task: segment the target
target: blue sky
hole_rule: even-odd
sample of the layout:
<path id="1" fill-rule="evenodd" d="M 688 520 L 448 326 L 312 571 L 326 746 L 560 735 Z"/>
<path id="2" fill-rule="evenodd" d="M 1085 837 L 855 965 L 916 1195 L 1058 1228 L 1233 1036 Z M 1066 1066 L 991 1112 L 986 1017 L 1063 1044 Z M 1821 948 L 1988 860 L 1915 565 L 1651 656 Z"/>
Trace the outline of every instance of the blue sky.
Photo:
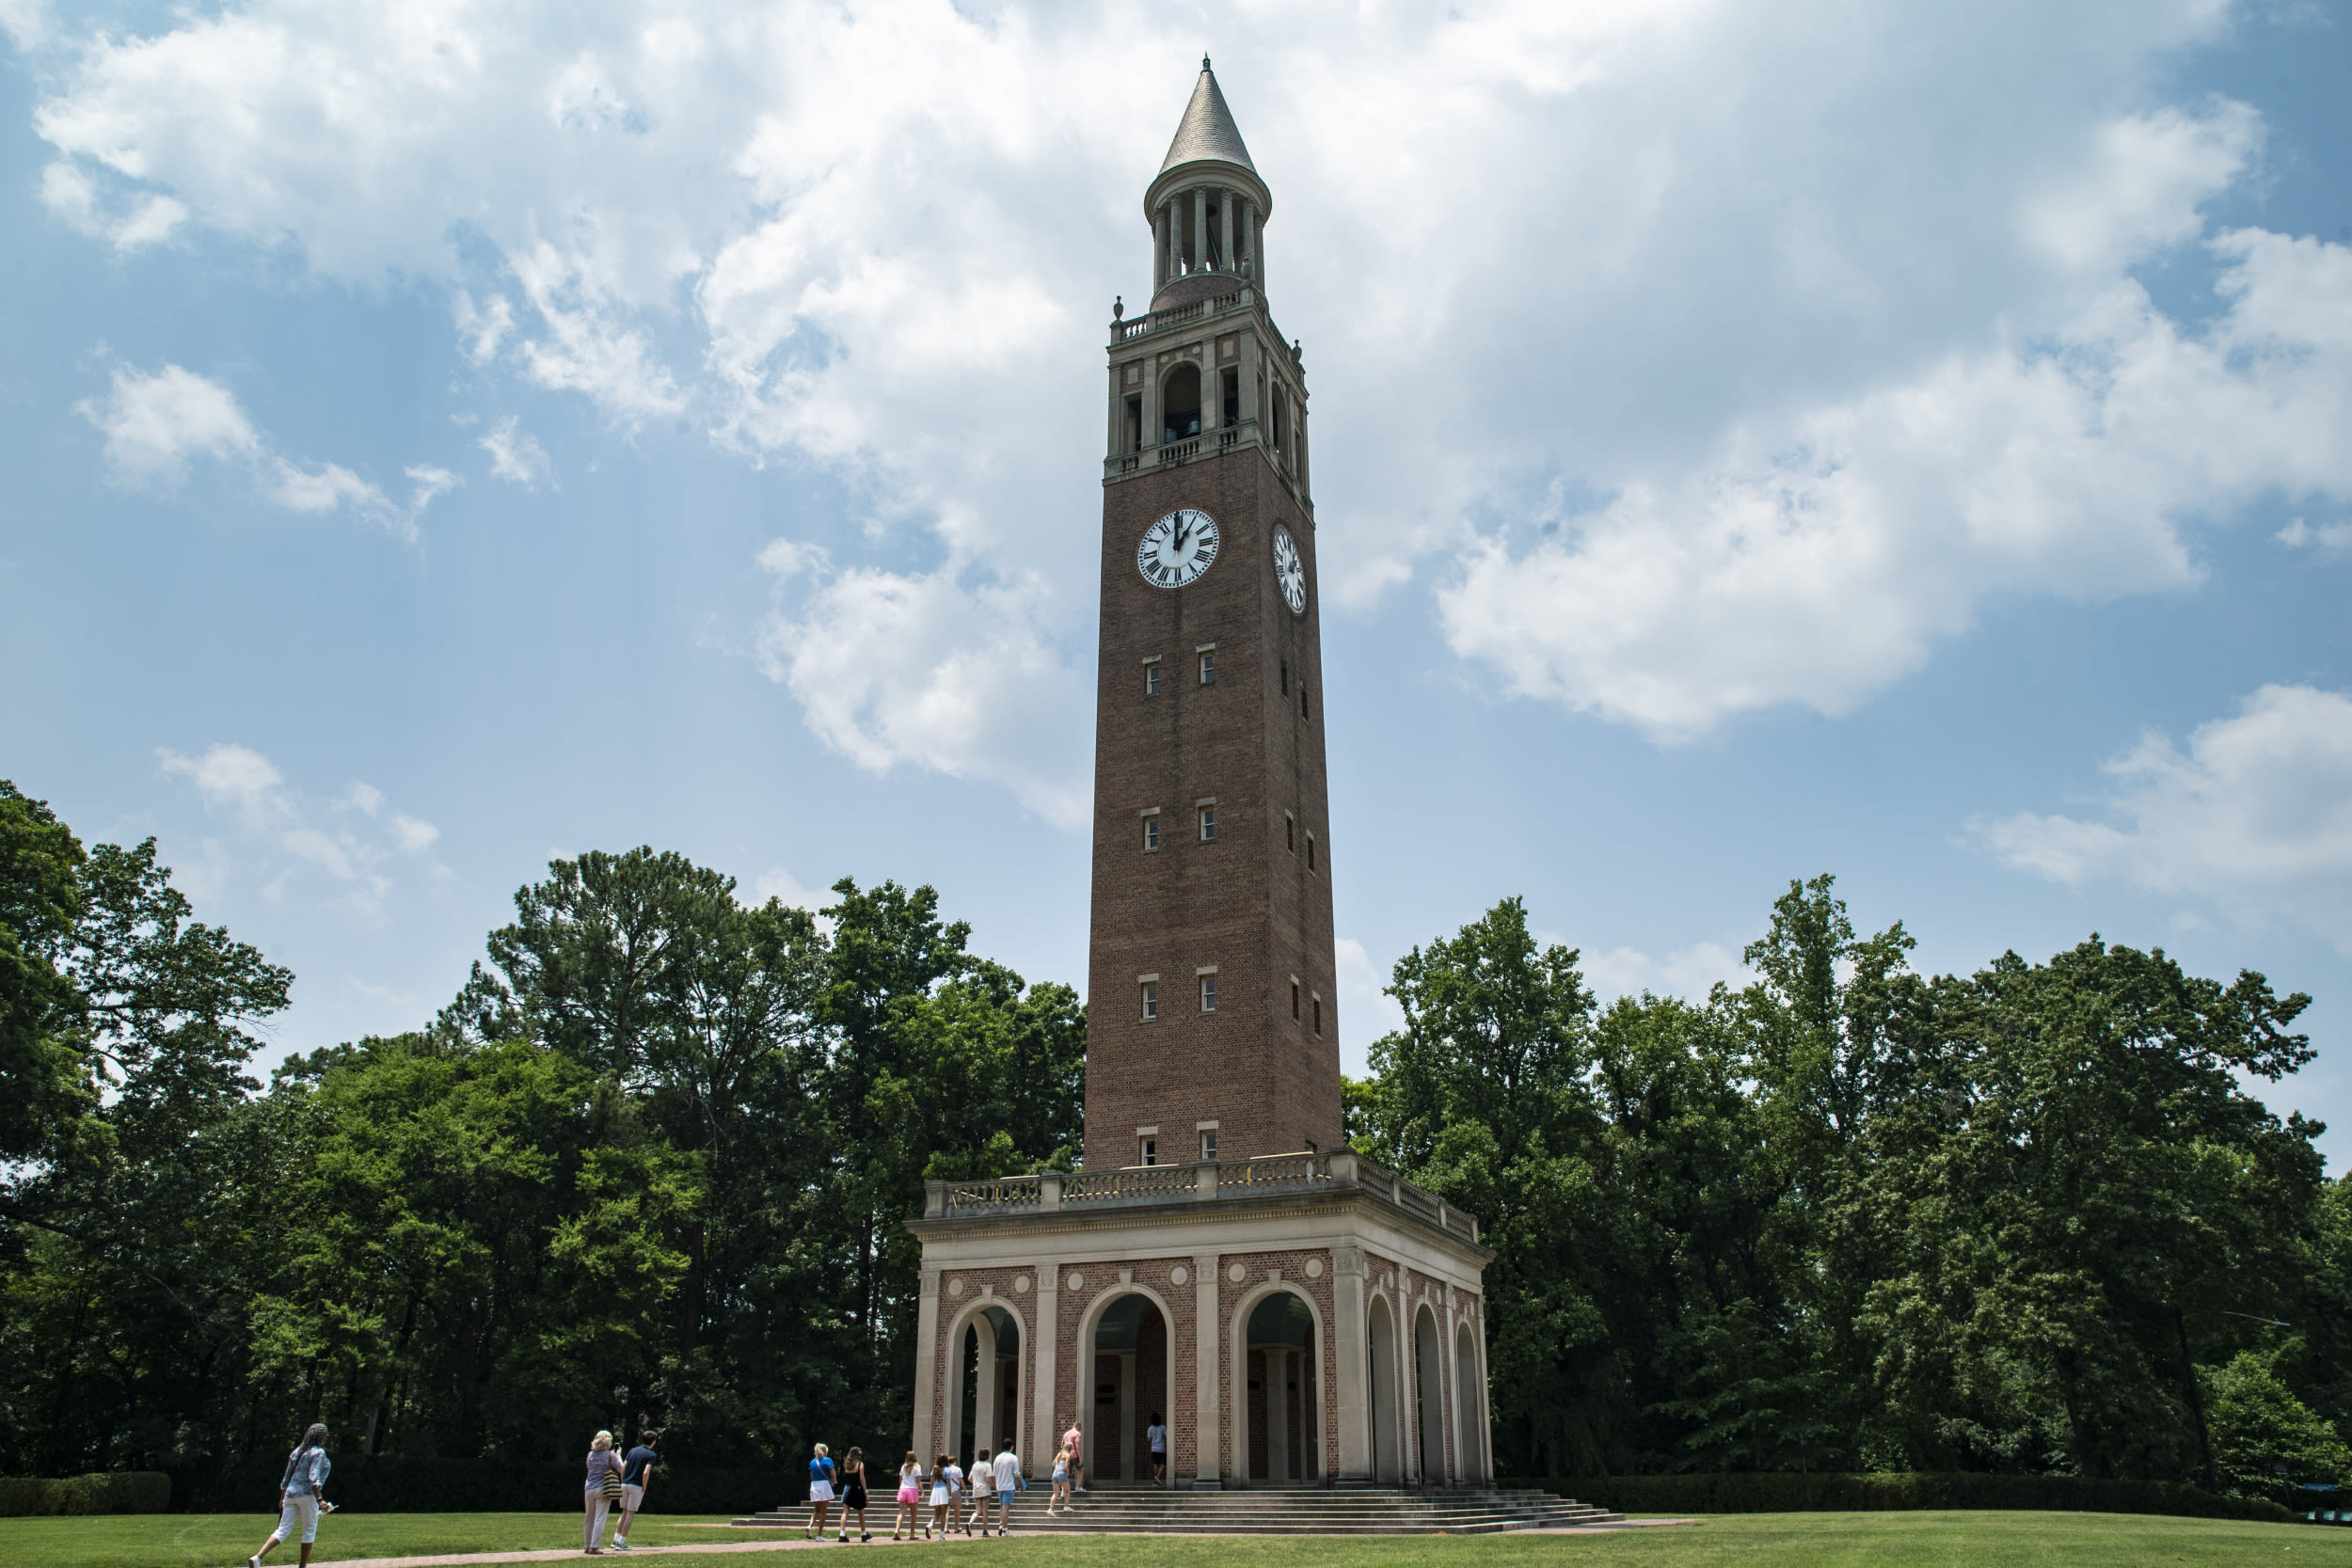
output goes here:
<path id="1" fill-rule="evenodd" d="M 1266 283 L 1313 388 L 1343 1048 L 1352 1066 L 1386 1022 L 1378 978 L 1403 951 L 1515 893 L 1607 990 L 1698 990 L 1725 977 L 1788 879 L 1831 870 L 1865 927 L 1905 921 L 1930 970 L 2049 953 L 2093 932 L 2314 993 L 2315 1066 L 2270 1100 L 2328 1118 L 2334 1168 L 2352 1152 L 2352 650 L 2342 608 L 2352 572 L 2352 17 L 2343 7 L 2185 0 L 1898 8 L 1706 3 L 1355 7 L 247 4 L 79 8 L 1 0 L 0 170 L 9 303 L 0 316 L 2 769 L 94 839 L 155 835 L 200 910 L 297 970 L 286 1050 L 413 1025 L 445 1002 L 517 887 L 553 856 L 651 842 L 794 898 L 845 875 L 935 882 L 983 949 L 1039 979 L 1083 977 L 1101 345 L 1112 296 L 1147 290 L 1141 200 L 1207 49 L 1273 197 Z"/>

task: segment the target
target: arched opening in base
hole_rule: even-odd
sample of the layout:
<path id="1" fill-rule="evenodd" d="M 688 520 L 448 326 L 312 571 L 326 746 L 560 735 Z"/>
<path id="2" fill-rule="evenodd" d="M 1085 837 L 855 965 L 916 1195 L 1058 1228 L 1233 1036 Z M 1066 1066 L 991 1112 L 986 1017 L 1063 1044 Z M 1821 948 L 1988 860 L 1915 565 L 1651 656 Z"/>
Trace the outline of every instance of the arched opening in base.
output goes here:
<path id="1" fill-rule="evenodd" d="M 1375 1296 L 1369 1305 L 1368 1319 L 1370 1410 L 1373 1474 L 1377 1481 L 1394 1484 L 1404 1478 L 1400 1449 L 1397 1386 L 1398 1354 L 1396 1329 L 1387 1299 Z"/>
<path id="2" fill-rule="evenodd" d="M 1165 1463 L 1155 1466 L 1148 1439 L 1151 1427 L 1167 1425 L 1171 1378 L 1169 1336 L 1166 1317 L 1151 1299 L 1137 1292 L 1118 1297 L 1104 1308 L 1094 1326 L 1090 1362 L 1091 1409 L 1087 1428 L 1088 1481 L 1165 1485 L 1168 1480 Z"/>
<path id="3" fill-rule="evenodd" d="M 1244 1337 L 1248 1386 L 1246 1477 L 1249 1481 L 1278 1486 L 1316 1482 L 1323 1479 L 1324 1405 L 1319 1338 L 1314 1317 L 1304 1297 L 1283 1290 L 1264 1297 L 1249 1313 Z"/>
<path id="4" fill-rule="evenodd" d="M 1442 1390 L 1442 1343 L 1434 1311 L 1423 1306 L 1414 1318 L 1414 1400 L 1417 1421 L 1417 1474 L 1423 1485 L 1447 1480 L 1444 1442 L 1445 1408 Z"/>
<path id="5" fill-rule="evenodd" d="M 995 1449 L 1017 1443 L 1022 1347 L 1019 1323 L 1003 1307 L 988 1306 L 976 1312 L 955 1338 L 946 1449 L 967 1469 L 980 1448 Z"/>

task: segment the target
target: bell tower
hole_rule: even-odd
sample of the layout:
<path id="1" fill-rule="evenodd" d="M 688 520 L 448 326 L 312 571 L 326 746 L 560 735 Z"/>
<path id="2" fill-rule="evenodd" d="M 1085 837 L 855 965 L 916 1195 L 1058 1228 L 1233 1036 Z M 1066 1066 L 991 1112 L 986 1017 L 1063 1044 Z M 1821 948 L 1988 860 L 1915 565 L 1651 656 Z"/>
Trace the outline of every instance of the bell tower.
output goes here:
<path id="1" fill-rule="evenodd" d="M 1102 559 L 1085 1164 L 1094 1170 L 1330 1149 L 1343 1140 L 1315 546 L 1302 355 L 1276 327 L 1265 294 L 1263 235 L 1272 202 L 1206 58 L 1168 154 L 1143 198 L 1154 269 L 1151 311 L 1111 325 Z"/>
<path id="2" fill-rule="evenodd" d="M 912 1426 L 922 1457 L 1014 1445 L 1033 1478 L 1046 1473 L 1061 1433 L 1080 1422 L 1089 1483 L 1184 1488 L 1490 1484 L 1483 1269 L 1476 1220 L 1358 1155 L 1344 1144 L 1339 1064 L 1316 539 L 1302 354 L 1274 325 L 1264 290 L 1264 232 L 1273 202 L 1205 58 L 1169 150 L 1142 202 L 1152 247 L 1152 308 L 1134 318 L 1115 307 L 1107 351 L 1085 1144 L 1082 1169 L 927 1184 L 925 1214 L 907 1223 L 922 1247 Z M 1155 1426 L 1166 1443 L 1164 1468 L 1149 1449 Z"/>

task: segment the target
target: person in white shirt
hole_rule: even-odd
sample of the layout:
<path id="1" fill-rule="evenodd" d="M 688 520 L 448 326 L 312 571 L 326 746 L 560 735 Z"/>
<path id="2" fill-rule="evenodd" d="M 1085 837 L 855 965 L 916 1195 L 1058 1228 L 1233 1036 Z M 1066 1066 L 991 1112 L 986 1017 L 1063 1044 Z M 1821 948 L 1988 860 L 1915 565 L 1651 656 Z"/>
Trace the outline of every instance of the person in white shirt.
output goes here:
<path id="1" fill-rule="evenodd" d="M 1153 1471 L 1154 1483 L 1164 1481 L 1167 1460 L 1168 1430 L 1159 1412 L 1153 1411 L 1151 1415 L 1146 1435 Z"/>
<path id="2" fill-rule="evenodd" d="M 999 1449 L 993 1462 L 995 1489 L 997 1494 L 999 1523 L 997 1533 L 1000 1538 L 1009 1533 L 1011 1510 L 1016 1490 L 1020 1483 L 1020 1462 L 1013 1449 L 1008 1446 Z"/>

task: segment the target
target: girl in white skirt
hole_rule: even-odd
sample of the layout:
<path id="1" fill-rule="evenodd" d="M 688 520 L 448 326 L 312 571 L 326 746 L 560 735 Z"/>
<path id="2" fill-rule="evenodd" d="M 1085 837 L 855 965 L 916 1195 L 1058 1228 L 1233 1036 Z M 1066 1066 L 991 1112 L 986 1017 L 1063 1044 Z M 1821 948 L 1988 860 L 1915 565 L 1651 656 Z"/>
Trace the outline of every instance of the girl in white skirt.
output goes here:
<path id="1" fill-rule="evenodd" d="M 941 1453 L 935 1457 L 930 1496 L 932 1525 L 941 1539 L 945 1539 L 949 1529 L 948 1515 L 950 1494 L 947 1474 L 951 1462 L 949 1456 Z M 926 1535 L 930 1539 L 930 1530 L 927 1528 Z"/>
<path id="2" fill-rule="evenodd" d="M 828 1446 L 819 1442 L 814 1446 L 812 1459 L 809 1465 L 809 1497 L 812 1507 L 812 1523 L 805 1534 L 810 1539 L 821 1536 L 826 1528 L 827 1518 L 834 1497 L 834 1464 L 830 1458 Z"/>

